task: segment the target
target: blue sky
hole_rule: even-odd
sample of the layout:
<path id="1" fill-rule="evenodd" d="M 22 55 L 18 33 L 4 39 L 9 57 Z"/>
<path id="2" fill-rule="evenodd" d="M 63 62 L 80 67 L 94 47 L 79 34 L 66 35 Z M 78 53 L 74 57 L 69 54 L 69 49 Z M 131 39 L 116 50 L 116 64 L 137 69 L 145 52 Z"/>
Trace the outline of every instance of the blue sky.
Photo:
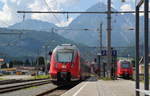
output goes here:
<path id="1" fill-rule="evenodd" d="M 48 9 L 44 1 L 44 0 L 6 0 L 0 0 L 0 17 L 1 15 L 0 22 L 0 26 L 8 26 L 16 23 L 21 21 L 22 19 L 22 15 L 16 13 L 17 10 L 48 10 Z M 93 5 L 99 2 L 107 3 L 107 0 L 45 0 L 49 6 L 52 10 L 61 11 L 63 10 L 68 11 L 84 11 Z M 68 25 L 77 15 L 71 15 L 68 17 L 70 17 L 68 21 L 66 19 L 64 15 L 57 15 L 57 17 L 61 18 L 61 21 L 59 23 L 53 15 L 47 14 L 29 14 L 31 15 L 26 15 L 26 19 L 31 19 L 29 18 L 36 19 L 44 21 L 51 22 L 60 26 L 64 25 Z M 134 10 L 135 6 L 135 0 L 126 0 L 126 2 L 124 3 L 121 2 L 121 0 L 112 0 L 112 7 L 113 7 L 118 10 Z"/>
<path id="2" fill-rule="evenodd" d="M 4 3 L 0 2 L 0 10 L 2 10 Z"/>

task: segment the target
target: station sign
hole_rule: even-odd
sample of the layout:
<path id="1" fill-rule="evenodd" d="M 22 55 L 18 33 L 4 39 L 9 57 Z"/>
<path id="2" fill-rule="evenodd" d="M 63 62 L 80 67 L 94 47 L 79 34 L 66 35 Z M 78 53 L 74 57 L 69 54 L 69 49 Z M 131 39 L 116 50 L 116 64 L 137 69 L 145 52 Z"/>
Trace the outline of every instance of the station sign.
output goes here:
<path id="1" fill-rule="evenodd" d="M 107 51 L 106 50 L 102 50 L 101 53 L 102 56 L 107 56 Z"/>
<path id="2" fill-rule="evenodd" d="M 101 56 L 107 56 L 108 53 L 107 50 L 102 50 L 101 52 Z M 111 56 L 117 56 L 117 50 L 112 50 Z"/>
<path id="3" fill-rule="evenodd" d="M 112 50 L 112 56 L 117 56 L 117 50 Z"/>

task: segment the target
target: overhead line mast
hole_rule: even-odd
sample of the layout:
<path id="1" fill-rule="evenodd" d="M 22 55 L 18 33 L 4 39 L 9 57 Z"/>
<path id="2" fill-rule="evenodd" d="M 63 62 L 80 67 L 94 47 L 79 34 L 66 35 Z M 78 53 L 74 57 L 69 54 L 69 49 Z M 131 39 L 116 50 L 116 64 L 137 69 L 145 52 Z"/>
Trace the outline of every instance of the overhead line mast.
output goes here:
<path id="1" fill-rule="evenodd" d="M 108 67 L 107 73 L 107 77 L 111 78 L 111 64 L 112 66 L 111 57 L 112 59 L 111 52 L 111 29 L 112 31 L 111 26 L 112 28 L 111 23 L 111 0 L 108 0 L 107 7 L 108 8 L 107 11 L 108 9 L 107 16 L 107 33 L 106 33 L 107 35 L 106 39 L 107 37 L 107 42 L 106 40 L 107 44 L 107 69 Z"/>

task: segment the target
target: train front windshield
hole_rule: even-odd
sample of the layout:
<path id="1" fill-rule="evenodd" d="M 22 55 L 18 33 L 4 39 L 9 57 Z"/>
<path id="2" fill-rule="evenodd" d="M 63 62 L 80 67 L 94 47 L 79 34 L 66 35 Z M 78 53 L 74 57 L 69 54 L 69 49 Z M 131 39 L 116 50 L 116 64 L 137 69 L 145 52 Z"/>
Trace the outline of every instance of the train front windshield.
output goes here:
<path id="1" fill-rule="evenodd" d="M 58 51 L 56 56 L 57 58 L 57 62 L 72 62 L 73 60 L 73 51 L 71 50 L 60 50 L 62 51 Z"/>
<path id="2" fill-rule="evenodd" d="M 130 62 L 121 62 L 121 68 L 130 68 Z"/>

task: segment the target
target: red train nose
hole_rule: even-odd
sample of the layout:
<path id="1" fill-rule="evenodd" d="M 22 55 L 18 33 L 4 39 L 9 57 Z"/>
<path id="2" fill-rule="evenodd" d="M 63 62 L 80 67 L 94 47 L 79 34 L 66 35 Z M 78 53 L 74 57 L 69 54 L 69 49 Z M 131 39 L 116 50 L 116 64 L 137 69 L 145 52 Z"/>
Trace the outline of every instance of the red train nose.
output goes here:
<path id="1" fill-rule="evenodd" d="M 129 72 L 129 69 L 123 69 L 120 71 L 124 73 L 125 72 Z"/>

